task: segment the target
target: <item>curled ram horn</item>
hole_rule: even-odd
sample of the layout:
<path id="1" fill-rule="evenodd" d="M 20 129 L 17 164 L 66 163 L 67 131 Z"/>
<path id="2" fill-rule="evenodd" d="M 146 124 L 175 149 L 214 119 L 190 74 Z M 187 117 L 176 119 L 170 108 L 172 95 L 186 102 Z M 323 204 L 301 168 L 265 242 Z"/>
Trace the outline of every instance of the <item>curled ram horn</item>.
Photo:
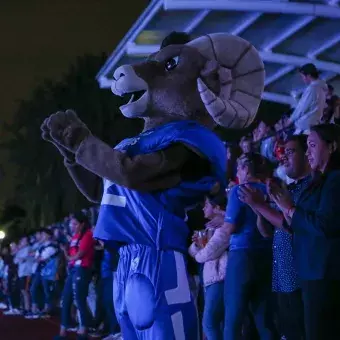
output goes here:
<path id="1" fill-rule="evenodd" d="M 256 49 L 247 41 L 239 37 L 222 33 L 218 33 L 199 37 L 186 45 L 197 49 L 205 57 L 209 60 L 216 60 L 219 64 L 220 93 L 217 95 L 208 88 L 201 78 L 197 80 L 198 90 L 202 100 L 207 110 L 217 124 L 229 128 L 244 128 L 250 125 L 255 118 L 259 107 L 264 86 L 265 71 L 263 63 Z"/>

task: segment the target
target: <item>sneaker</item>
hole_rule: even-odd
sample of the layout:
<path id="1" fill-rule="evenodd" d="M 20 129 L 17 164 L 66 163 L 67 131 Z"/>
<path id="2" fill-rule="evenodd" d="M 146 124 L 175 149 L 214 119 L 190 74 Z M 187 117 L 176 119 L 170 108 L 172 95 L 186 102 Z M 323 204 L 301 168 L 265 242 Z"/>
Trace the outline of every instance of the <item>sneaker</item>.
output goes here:
<path id="1" fill-rule="evenodd" d="M 62 336 L 58 335 L 54 337 L 53 340 L 67 340 L 67 337 L 66 336 Z"/>
<path id="2" fill-rule="evenodd" d="M 114 334 L 111 334 L 101 340 L 118 340 L 122 339 L 121 334 L 122 333 L 118 333 Z"/>
<path id="3" fill-rule="evenodd" d="M 27 319 L 39 319 L 40 315 L 39 313 L 34 313 L 30 312 L 26 314 L 25 317 Z"/>
<path id="4" fill-rule="evenodd" d="M 41 313 L 40 313 L 39 317 L 43 319 L 47 319 L 51 318 L 51 315 L 49 313 L 43 312 Z"/>
<path id="5" fill-rule="evenodd" d="M 17 309 L 11 309 L 3 313 L 4 315 L 9 316 L 14 316 L 21 315 L 21 312 Z"/>
<path id="6" fill-rule="evenodd" d="M 77 332 L 78 330 L 78 328 L 76 327 L 71 327 L 66 329 L 68 330 L 66 331 L 71 332 Z"/>
<path id="7" fill-rule="evenodd" d="M 98 331 L 93 330 L 89 331 L 89 336 L 93 338 L 98 338 L 102 337 L 102 333 L 99 331 Z"/>
<path id="8" fill-rule="evenodd" d="M 0 302 L 0 310 L 6 310 L 8 308 L 7 304 L 6 304 L 2 302 Z"/>
<path id="9" fill-rule="evenodd" d="M 3 315 L 13 315 L 13 310 L 11 307 L 10 309 L 4 312 L 3 311 Z"/>

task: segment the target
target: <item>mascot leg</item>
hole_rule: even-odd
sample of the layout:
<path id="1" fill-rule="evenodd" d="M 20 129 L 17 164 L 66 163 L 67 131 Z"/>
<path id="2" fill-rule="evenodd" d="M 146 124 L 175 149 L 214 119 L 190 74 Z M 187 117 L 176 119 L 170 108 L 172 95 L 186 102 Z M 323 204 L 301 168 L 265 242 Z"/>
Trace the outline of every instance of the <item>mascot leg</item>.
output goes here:
<path id="1" fill-rule="evenodd" d="M 161 251 L 142 245 L 129 245 L 120 249 L 120 257 L 115 284 L 115 304 L 116 312 L 123 334 L 124 339 L 133 340 L 198 340 L 198 324 L 196 307 L 190 290 L 184 255 L 174 251 Z"/>

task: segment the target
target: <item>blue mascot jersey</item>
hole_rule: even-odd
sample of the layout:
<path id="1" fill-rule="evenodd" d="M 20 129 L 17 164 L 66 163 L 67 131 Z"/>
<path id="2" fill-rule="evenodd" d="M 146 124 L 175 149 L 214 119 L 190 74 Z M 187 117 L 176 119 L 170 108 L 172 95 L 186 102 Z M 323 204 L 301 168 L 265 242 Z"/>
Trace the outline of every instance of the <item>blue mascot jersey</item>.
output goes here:
<path id="1" fill-rule="evenodd" d="M 192 148 L 209 160 L 212 168 L 211 175 L 194 182 L 182 182 L 172 188 L 160 191 L 148 192 L 139 192 L 118 185 L 104 178 L 104 190 L 99 214 L 94 236 L 104 241 L 107 245 L 114 244 L 139 244 L 148 245 L 160 250 L 175 250 L 187 253 L 187 239 L 189 231 L 185 221 L 186 210 L 203 201 L 217 182 L 225 186 L 226 161 L 226 152 L 223 143 L 213 132 L 193 121 L 178 121 L 147 131 L 134 138 L 127 139 L 121 142 L 115 149 L 125 151 L 131 157 L 141 154 L 148 154 L 162 150 L 175 143 L 182 143 Z"/>

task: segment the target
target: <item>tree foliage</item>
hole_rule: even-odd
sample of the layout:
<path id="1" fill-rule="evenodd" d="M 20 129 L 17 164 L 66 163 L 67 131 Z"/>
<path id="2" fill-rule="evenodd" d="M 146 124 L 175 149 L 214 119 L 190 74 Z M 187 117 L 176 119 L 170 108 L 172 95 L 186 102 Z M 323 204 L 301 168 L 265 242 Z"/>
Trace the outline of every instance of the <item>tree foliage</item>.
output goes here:
<path id="1" fill-rule="evenodd" d="M 139 132 L 142 126 L 140 120 L 129 120 L 123 117 L 119 110 L 120 100 L 109 91 L 100 89 L 95 79 L 95 75 L 106 59 L 106 55 L 98 56 L 87 55 L 78 58 L 61 80 L 56 82 L 46 81 L 34 90 L 30 100 L 20 102 L 13 124 L 5 128 L 11 132 L 12 137 L 6 146 L 10 153 L 10 160 L 16 164 L 18 171 L 17 185 L 14 200 L 26 210 L 26 217 L 23 222 L 25 229 L 33 228 L 51 223 L 61 218 L 70 212 L 85 207 L 88 203 L 77 190 L 63 165 L 62 158 L 54 147 L 41 139 L 40 126 L 46 117 L 59 110 L 74 109 L 94 134 L 109 144 L 114 145 L 122 139 L 135 134 Z"/>

